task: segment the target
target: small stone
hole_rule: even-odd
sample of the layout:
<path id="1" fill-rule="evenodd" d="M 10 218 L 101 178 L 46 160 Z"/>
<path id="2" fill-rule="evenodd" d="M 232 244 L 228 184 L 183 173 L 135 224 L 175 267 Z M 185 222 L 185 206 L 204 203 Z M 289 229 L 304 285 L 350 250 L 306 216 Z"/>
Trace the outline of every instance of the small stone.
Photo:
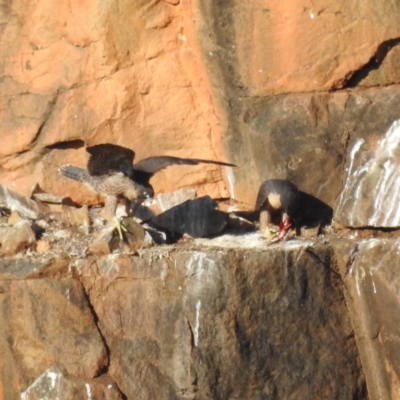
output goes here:
<path id="1" fill-rule="evenodd" d="M 39 240 L 38 242 L 37 240 L 36 251 L 39 253 L 44 253 L 49 251 L 51 247 L 50 243 L 44 240 Z"/>
<path id="2" fill-rule="evenodd" d="M 64 220 L 68 222 L 71 226 L 75 226 L 80 227 L 85 226 L 89 226 L 90 224 L 89 214 L 87 206 L 85 205 L 80 208 L 78 208 L 71 206 L 67 205 L 63 205 L 63 216 Z"/>
<path id="3" fill-rule="evenodd" d="M 57 231 L 52 235 L 58 239 L 66 239 L 71 237 L 72 236 L 72 232 L 68 230 L 64 229 Z"/>
<path id="4" fill-rule="evenodd" d="M 36 221 L 37 225 L 44 229 L 50 228 L 49 227 L 49 223 L 43 219 L 40 219 Z"/>
<path id="5" fill-rule="evenodd" d="M 63 205 L 61 204 L 49 203 L 48 205 L 51 210 L 58 213 L 62 213 L 63 209 Z"/>
<path id="6" fill-rule="evenodd" d="M 61 204 L 64 198 L 63 196 L 60 196 L 49 193 L 41 192 L 43 193 L 34 193 L 33 196 L 36 200 L 47 203 Z"/>
<path id="7" fill-rule="evenodd" d="M 29 218 L 35 219 L 39 216 L 40 212 L 36 202 L 9 189 L 2 185 L 0 185 L 0 204 L 6 208 L 13 211 L 17 211 Z"/>
<path id="8" fill-rule="evenodd" d="M 34 249 L 36 246 L 36 240 L 35 235 L 31 228 L 31 223 L 26 220 L 22 220 L 12 227 L 9 231 L 7 236 L 3 239 L 1 250 L 4 255 L 8 256 L 12 256 L 27 249 Z"/>
<path id="9" fill-rule="evenodd" d="M 7 223 L 10 225 L 16 225 L 20 220 L 21 222 L 21 218 L 18 212 L 14 211 L 12 211 L 8 219 Z"/>
<path id="10" fill-rule="evenodd" d="M 115 228 L 114 224 L 110 223 L 99 232 L 93 239 L 89 247 L 89 252 L 94 255 L 101 256 L 107 255 L 113 252 L 119 245 L 116 239 L 114 239 L 114 232 Z"/>
<path id="11" fill-rule="evenodd" d="M 318 237 L 318 234 L 320 230 L 320 226 L 317 226 L 315 227 L 310 228 L 306 227 L 301 227 L 300 231 L 300 235 L 305 238 L 310 239 L 314 239 Z"/>

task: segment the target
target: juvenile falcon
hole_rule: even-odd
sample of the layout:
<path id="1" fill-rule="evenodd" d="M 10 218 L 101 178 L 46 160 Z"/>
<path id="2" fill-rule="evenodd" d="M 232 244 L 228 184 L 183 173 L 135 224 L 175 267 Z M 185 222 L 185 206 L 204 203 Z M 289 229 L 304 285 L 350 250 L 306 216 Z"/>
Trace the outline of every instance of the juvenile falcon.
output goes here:
<path id="1" fill-rule="evenodd" d="M 83 183 L 91 190 L 105 198 L 104 218 L 109 221 L 114 219 L 120 236 L 122 238 L 121 226 L 115 215 L 118 199 L 122 197 L 131 200 L 142 200 L 151 197 L 151 192 L 143 186 L 132 180 L 131 173 L 134 154 L 132 150 L 118 146 L 115 146 L 112 150 L 108 149 L 104 152 L 98 152 L 92 148 L 87 149 L 90 155 L 86 170 L 72 165 L 65 165 L 59 168 L 62 175 Z"/>
<path id="2" fill-rule="evenodd" d="M 90 155 L 87 166 L 87 170 L 69 165 L 62 166 L 60 169 L 62 175 L 84 183 L 95 192 L 106 198 L 105 209 L 105 218 L 110 220 L 115 217 L 115 212 L 119 195 L 130 200 L 139 200 L 154 196 L 154 192 L 152 187 L 149 182 L 152 176 L 157 172 L 171 165 L 196 165 L 200 163 L 213 164 L 232 167 L 236 165 L 217 161 L 197 159 L 190 159 L 167 156 L 161 156 L 151 157 L 141 160 L 138 164 L 133 164 L 135 153 L 130 149 L 121 146 L 106 143 L 85 148 Z"/>
<path id="3" fill-rule="evenodd" d="M 280 223 L 279 228 L 278 238 L 281 239 L 285 237 L 287 231 L 290 227 L 292 218 L 295 216 L 300 204 L 300 195 L 296 186 L 289 181 L 281 179 L 270 179 L 261 184 L 258 194 L 255 209 L 260 212 L 260 230 L 265 230 L 268 238 L 273 236 L 269 229 L 269 224 L 271 223 L 274 216 L 278 216 L 282 222 Z"/>

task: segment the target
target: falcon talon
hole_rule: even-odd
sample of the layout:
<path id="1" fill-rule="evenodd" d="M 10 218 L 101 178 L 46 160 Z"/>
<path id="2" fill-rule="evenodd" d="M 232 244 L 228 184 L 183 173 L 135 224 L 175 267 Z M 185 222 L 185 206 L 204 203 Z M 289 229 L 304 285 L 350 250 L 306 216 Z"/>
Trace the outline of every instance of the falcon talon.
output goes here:
<path id="1" fill-rule="evenodd" d="M 115 229 L 117 229 L 120 239 L 123 240 L 123 236 L 122 231 L 127 232 L 127 230 L 121 223 L 117 218 L 118 217 L 114 217 L 113 219 L 115 223 Z"/>

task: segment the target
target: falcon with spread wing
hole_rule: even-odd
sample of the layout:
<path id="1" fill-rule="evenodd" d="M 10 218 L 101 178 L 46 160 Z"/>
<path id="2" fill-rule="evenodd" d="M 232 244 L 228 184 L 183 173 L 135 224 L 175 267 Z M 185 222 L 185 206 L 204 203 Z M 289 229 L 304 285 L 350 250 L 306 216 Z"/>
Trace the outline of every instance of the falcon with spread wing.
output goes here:
<path id="1" fill-rule="evenodd" d="M 290 228 L 294 215 L 295 216 L 300 204 L 300 195 L 296 186 L 289 181 L 281 179 L 270 179 L 261 184 L 258 194 L 255 209 L 260 212 L 260 230 L 265 230 L 268 238 L 273 237 L 269 229 L 269 225 L 272 221 L 272 217 L 276 216 L 280 217 L 281 221 L 279 227 L 278 239 L 285 238 L 287 230 Z"/>
<path id="2" fill-rule="evenodd" d="M 132 150 L 119 146 L 107 147 L 96 149 L 97 146 L 86 148 L 90 155 L 86 170 L 72 165 L 64 165 L 60 167 L 60 173 L 64 176 L 83 183 L 91 190 L 105 198 L 104 218 L 108 220 L 114 219 L 121 238 L 122 237 L 121 226 L 115 215 L 117 205 L 120 197 L 130 200 L 141 200 L 151 197 L 151 192 L 141 185 L 133 180 L 132 176 L 134 153 Z"/>
<path id="3" fill-rule="evenodd" d="M 233 167 L 236 165 L 217 161 L 173 157 L 169 156 L 161 156 L 151 157 L 141 160 L 139 163 L 133 164 L 135 153 L 130 149 L 120 146 L 108 143 L 87 147 L 87 151 L 90 155 L 87 166 L 87 170 L 69 165 L 62 166 L 59 171 L 62 175 L 81 182 L 85 184 L 95 192 L 106 198 L 105 209 L 105 216 L 108 220 L 114 218 L 118 197 L 124 197 L 130 200 L 138 200 L 152 197 L 154 193 L 153 189 L 149 181 L 155 173 L 171 165 L 196 165 L 202 163 Z"/>

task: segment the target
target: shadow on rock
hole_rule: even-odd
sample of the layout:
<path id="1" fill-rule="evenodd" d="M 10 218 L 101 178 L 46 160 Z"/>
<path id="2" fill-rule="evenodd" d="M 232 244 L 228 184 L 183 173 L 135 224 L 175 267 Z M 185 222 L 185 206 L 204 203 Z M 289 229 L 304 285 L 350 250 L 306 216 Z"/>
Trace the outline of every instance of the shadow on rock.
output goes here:
<path id="1" fill-rule="evenodd" d="M 151 219 L 151 224 L 157 228 L 166 231 L 176 239 L 186 234 L 196 238 L 213 236 L 221 233 L 227 224 L 225 215 L 218 208 L 217 203 L 208 196 L 204 196 L 193 200 L 188 200 L 156 216 Z"/>
<path id="2" fill-rule="evenodd" d="M 333 215 L 333 209 L 327 204 L 310 194 L 300 191 L 300 205 L 295 217 L 294 221 L 297 227 L 302 227 L 313 228 L 318 226 L 327 225 L 331 223 Z"/>

